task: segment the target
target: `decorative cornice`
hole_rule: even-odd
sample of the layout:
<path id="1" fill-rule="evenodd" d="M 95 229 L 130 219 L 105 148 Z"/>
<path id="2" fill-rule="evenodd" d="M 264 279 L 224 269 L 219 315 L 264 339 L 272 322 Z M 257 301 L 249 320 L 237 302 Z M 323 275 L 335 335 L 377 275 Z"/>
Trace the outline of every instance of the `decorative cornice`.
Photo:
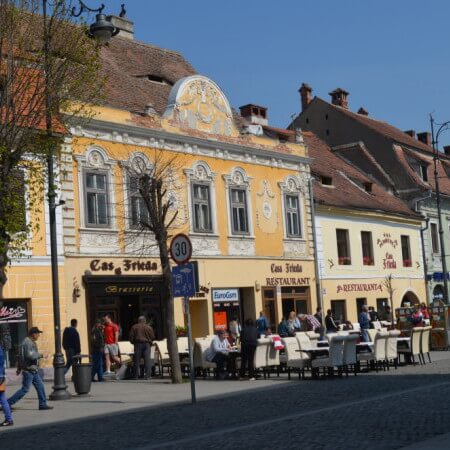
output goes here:
<path id="1" fill-rule="evenodd" d="M 226 160 L 232 160 L 246 162 L 261 165 L 303 171 L 307 170 L 307 165 L 311 164 L 312 158 L 279 152 L 243 145 L 206 139 L 136 126 L 135 125 L 119 124 L 96 119 L 88 120 L 80 119 L 77 126 L 72 127 L 70 131 L 74 136 L 94 138 L 106 141 L 130 144 L 140 147 L 150 147 L 166 149 L 187 154 L 194 154 L 213 157 Z"/>

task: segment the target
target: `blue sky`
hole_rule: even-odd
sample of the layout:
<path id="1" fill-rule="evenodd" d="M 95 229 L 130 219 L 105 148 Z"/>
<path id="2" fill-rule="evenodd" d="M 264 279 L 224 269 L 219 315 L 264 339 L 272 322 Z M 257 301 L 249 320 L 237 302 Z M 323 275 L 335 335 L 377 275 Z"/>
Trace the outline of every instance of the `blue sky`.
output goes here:
<path id="1" fill-rule="evenodd" d="M 373 117 L 387 121 L 404 130 L 429 131 L 429 113 L 433 111 L 437 122 L 450 120 L 450 25 L 450 2 L 443 0 L 424 1 L 414 0 L 281 0 L 277 1 L 257 0 L 190 0 L 153 1 L 149 0 L 110 0 L 106 1 L 108 13 L 118 13 L 121 2 L 126 1 L 127 16 L 134 21 L 136 39 L 181 52 L 199 72 L 211 78 L 219 84 L 235 108 L 250 102 L 268 106 L 271 126 L 287 126 L 291 115 L 300 111 L 298 88 L 304 80 L 313 87 L 315 95 L 329 100 L 328 93 L 338 86 L 350 91 L 350 109 L 356 111 L 363 105 Z M 440 138 L 443 144 L 450 144 L 450 132 Z M 90 6 L 98 6 L 88 0 Z"/>

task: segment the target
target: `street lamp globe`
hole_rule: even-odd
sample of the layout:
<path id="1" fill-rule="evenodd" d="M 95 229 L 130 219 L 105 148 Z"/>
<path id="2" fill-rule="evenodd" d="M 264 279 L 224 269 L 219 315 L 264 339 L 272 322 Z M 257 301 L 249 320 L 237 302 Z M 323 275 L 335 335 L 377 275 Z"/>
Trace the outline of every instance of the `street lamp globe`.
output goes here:
<path id="1" fill-rule="evenodd" d="M 90 36 L 96 39 L 97 42 L 101 45 L 106 44 L 111 38 L 117 34 L 119 30 L 108 20 L 104 14 L 96 14 L 96 22 L 90 26 Z"/>

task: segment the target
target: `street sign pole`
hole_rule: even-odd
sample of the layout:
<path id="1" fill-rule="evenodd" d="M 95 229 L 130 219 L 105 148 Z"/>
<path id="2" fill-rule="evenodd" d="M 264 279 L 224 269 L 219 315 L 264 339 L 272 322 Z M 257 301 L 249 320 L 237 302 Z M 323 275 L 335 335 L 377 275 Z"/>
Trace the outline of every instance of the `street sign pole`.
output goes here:
<path id="1" fill-rule="evenodd" d="M 190 310 L 189 297 L 184 297 L 185 304 L 185 308 L 187 315 L 188 342 L 189 357 L 190 369 L 190 376 L 191 396 L 191 400 L 192 404 L 196 404 L 196 395 L 194 365 L 194 361 L 193 354 L 194 350 L 193 346 L 191 326 L 191 315 Z"/>

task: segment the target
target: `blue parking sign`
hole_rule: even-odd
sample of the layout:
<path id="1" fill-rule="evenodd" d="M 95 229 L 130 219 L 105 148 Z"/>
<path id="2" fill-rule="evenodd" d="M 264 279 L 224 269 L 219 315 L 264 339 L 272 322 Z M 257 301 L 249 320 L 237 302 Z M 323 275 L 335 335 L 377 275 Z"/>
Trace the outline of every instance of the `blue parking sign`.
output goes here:
<path id="1" fill-rule="evenodd" d="M 195 279 L 195 269 L 192 263 L 182 265 L 174 266 L 172 269 L 172 288 L 174 297 L 190 297 L 195 296 L 196 292 Z"/>

